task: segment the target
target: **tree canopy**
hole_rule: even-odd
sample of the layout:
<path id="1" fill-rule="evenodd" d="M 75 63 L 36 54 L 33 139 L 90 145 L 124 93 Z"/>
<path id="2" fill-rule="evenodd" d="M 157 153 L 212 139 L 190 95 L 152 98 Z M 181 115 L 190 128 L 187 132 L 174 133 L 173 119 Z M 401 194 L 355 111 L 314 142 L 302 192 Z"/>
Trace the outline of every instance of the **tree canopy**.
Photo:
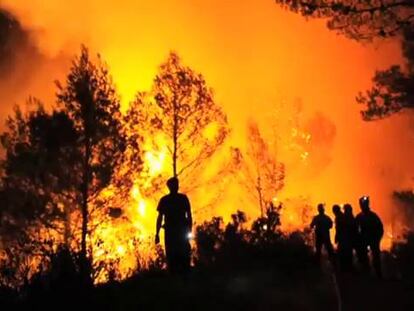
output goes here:
<path id="1" fill-rule="evenodd" d="M 177 54 L 172 51 L 164 63 L 162 63 L 157 74 L 151 91 L 147 93 L 138 93 L 136 99 L 131 105 L 126 117 L 129 129 L 142 132 L 143 146 L 147 145 L 153 150 L 159 150 L 165 147 L 170 162 L 172 175 L 182 177 L 186 171 L 193 171 L 202 165 L 204 161 L 211 157 L 223 143 L 228 133 L 227 120 L 225 115 L 220 106 L 216 104 L 212 91 L 207 85 L 203 76 L 192 69 L 182 64 L 181 60 Z M 141 129 L 136 128 L 137 121 L 140 121 Z"/>
<path id="2" fill-rule="evenodd" d="M 360 40 L 371 40 L 378 37 L 388 37 L 398 35 L 405 29 L 414 25 L 414 2 L 407 0 L 313 0 L 275 0 L 275 2 L 288 9 L 307 17 L 322 18 L 328 19 L 327 25 L 329 29 L 340 32 L 353 39 Z"/>
<path id="3" fill-rule="evenodd" d="M 395 65 L 385 70 L 378 70 L 374 75 L 372 88 L 359 94 L 356 98 L 357 103 L 364 105 L 365 109 L 361 111 L 362 118 L 366 121 L 381 119 L 392 115 L 404 109 L 414 109 L 413 77 L 414 49 L 414 1 L 408 0 L 279 0 L 274 1 L 283 7 L 307 17 L 314 18 L 326 18 L 328 28 L 357 41 L 371 41 L 378 39 L 393 37 L 401 37 L 403 54 L 406 60 L 405 66 Z"/>
<path id="4" fill-rule="evenodd" d="M 373 78 L 373 84 L 372 88 L 363 93 L 361 92 L 357 97 L 357 102 L 367 107 L 361 113 L 364 120 L 369 121 L 384 118 L 399 112 L 404 109 L 414 109 L 414 29 L 407 29 L 404 33 L 402 45 L 403 54 L 406 60 L 406 66 L 394 65 L 386 70 L 380 70 L 376 72 Z"/>

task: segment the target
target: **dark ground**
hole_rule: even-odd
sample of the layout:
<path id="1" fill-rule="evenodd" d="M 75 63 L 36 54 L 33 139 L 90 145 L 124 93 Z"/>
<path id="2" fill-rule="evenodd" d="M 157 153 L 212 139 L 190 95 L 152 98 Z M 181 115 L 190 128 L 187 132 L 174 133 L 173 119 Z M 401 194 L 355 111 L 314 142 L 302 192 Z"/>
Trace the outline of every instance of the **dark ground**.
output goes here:
<path id="1" fill-rule="evenodd" d="M 406 287 L 402 282 L 395 280 L 379 280 L 373 276 L 349 275 L 338 275 L 334 278 L 333 274 L 327 270 L 319 271 L 315 269 L 297 274 L 269 270 L 264 268 L 239 272 L 232 275 L 193 271 L 189 278 L 173 277 L 163 274 L 137 277 L 122 283 L 102 286 L 95 290 L 91 303 L 91 307 L 101 310 L 207 310 L 211 311 L 220 310 L 291 310 L 339 310 L 346 311 L 373 310 L 377 311 L 388 310 L 414 310 L 414 289 Z"/>
<path id="2" fill-rule="evenodd" d="M 374 277 L 365 277 L 349 275 L 344 275 L 337 278 L 343 304 L 343 311 L 352 310 L 358 311 L 361 310 L 373 310 L 377 311 L 388 310 L 414 310 L 414 288 L 406 286 L 401 282 L 396 280 L 379 280 Z"/>
<path id="3" fill-rule="evenodd" d="M 54 289 L 46 293 L 27 292 L 28 297 L 32 296 L 23 303 L 0 306 L 0 310 L 85 310 L 151 310 L 207 310 L 211 311 L 224 310 L 286 310 L 290 311 L 299 310 L 339 310 L 344 311 L 373 310 L 377 311 L 388 310 L 414 310 L 414 286 L 409 287 L 404 283 L 387 275 L 382 281 L 374 276 L 364 276 L 356 273 L 350 274 L 333 273 L 331 265 L 326 262 L 321 269 L 312 266 L 297 271 L 264 264 L 231 271 L 227 269 L 194 269 L 188 277 L 170 276 L 164 271 L 143 273 L 122 282 L 114 282 L 96 287 L 89 291 L 76 288 L 62 290 Z"/>
<path id="4" fill-rule="evenodd" d="M 233 275 L 194 271 L 190 277 L 185 278 L 162 275 L 132 279 L 118 285 L 101 286 L 95 293 L 94 303 L 102 303 L 99 310 L 219 310 L 314 310 L 334 310 L 336 306 L 335 294 L 330 286 L 326 286 L 329 280 L 314 271 L 306 272 L 306 275 L 296 275 L 262 269 L 257 269 L 237 273 Z M 105 296 L 105 300 L 100 299 Z"/>

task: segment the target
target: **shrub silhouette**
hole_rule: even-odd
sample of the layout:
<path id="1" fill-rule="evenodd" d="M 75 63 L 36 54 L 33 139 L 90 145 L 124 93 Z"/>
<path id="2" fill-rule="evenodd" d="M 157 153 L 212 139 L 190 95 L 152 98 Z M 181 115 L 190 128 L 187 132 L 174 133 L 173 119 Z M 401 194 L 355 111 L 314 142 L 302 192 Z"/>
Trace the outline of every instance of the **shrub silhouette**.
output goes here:
<path id="1" fill-rule="evenodd" d="M 232 215 L 232 220 L 225 227 L 221 217 L 213 217 L 210 221 L 206 221 L 200 225 L 196 227 L 196 250 L 195 261 L 196 265 L 200 268 L 212 267 L 227 270 L 248 268 L 256 265 L 260 267 L 263 263 L 269 266 L 276 266 L 281 264 L 285 267 L 294 269 L 301 266 L 306 266 L 312 262 L 312 252 L 310 247 L 306 243 L 306 235 L 301 232 L 296 232 L 289 234 L 283 234 L 280 229 L 280 213 L 281 205 L 277 206 L 269 204 L 263 216 L 258 218 L 252 222 L 250 229 L 246 229 L 247 217 L 243 212 L 239 211 Z"/>
<path id="2" fill-rule="evenodd" d="M 414 268 L 413 264 L 414 260 L 414 231 L 410 231 L 405 235 L 406 241 L 394 243 L 392 247 L 391 252 L 395 259 L 399 270 L 401 274 L 402 279 L 414 286 Z"/>

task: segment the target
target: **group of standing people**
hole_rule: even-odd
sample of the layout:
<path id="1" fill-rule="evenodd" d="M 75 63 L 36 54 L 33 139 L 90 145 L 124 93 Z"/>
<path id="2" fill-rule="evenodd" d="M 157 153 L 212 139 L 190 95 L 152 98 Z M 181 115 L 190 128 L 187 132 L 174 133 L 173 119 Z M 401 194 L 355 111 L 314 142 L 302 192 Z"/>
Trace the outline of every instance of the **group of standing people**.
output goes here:
<path id="1" fill-rule="evenodd" d="M 363 271 L 367 272 L 370 270 L 369 249 L 372 259 L 372 265 L 377 275 L 382 278 L 380 251 L 380 243 L 384 232 L 382 222 L 378 215 L 371 210 L 369 197 L 363 196 L 359 201 L 361 212 L 354 218 L 352 207 L 349 203 L 342 207 L 336 204 L 332 206 L 332 211 L 335 216 L 334 222 L 325 213 L 325 207 L 322 203 L 318 205 L 318 214 L 312 220 L 311 227 L 315 233 L 315 244 L 317 261 L 320 262 L 321 252 L 324 247 L 333 263 L 338 264 L 342 271 L 352 271 L 354 252 Z M 189 199 L 185 194 L 179 193 L 179 180 L 174 176 L 166 182 L 170 193 L 160 199 L 157 209 L 158 213 L 155 242 L 159 244 L 159 231 L 164 228 L 166 258 L 168 267 L 171 272 L 180 274 L 188 272 L 190 268 L 191 249 L 189 241 L 192 230 L 192 217 Z M 335 224 L 335 243 L 337 247 L 335 251 L 330 238 L 330 230 Z"/>
<path id="2" fill-rule="evenodd" d="M 333 222 L 330 217 L 325 214 L 325 209 L 324 204 L 318 204 L 318 214 L 312 220 L 311 227 L 315 232 L 315 242 L 316 256 L 319 263 L 322 247 L 324 247 L 328 254 L 331 261 L 338 265 L 342 271 L 353 271 L 353 257 L 355 253 L 362 271 L 369 272 L 370 268 L 370 262 L 368 254 L 368 249 L 371 254 L 372 261 L 372 265 L 378 277 L 382 277 L 381 261 L 380 256 L 380 244 L 384 231 L 382 222 L 378 215 L 371 210 L 369 197 L 364 196 L 359 199 L 360 213 L 354 218 L 352 207 L 350 204 L 345 204 L 342 209 L 338 204 L 333 205 L 332 210 L 335 217 L 334 221 L 335 227 L 335 242 L 337 248 L 335 252 L 330 239 L 330 230 L 333 226 Z"/>

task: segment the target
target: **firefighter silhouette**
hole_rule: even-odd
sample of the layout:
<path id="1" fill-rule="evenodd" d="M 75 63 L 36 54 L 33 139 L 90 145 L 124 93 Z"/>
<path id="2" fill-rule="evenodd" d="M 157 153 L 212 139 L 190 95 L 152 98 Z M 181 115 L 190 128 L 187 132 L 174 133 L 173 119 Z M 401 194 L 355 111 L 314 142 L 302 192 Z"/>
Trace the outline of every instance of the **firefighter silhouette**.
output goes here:
<path id="1" fill-rule="evenodd" d="M 358 231 L 356 220 L 354 216 L 351 204 L 348 203 L 344 205 L 344 239 L 346 267 L 352 269 L 353 269 L 353 254 L 355 250 L 358 260 L 360 264 L 362 263 L 361 258 L 361 240 Z"/>
<path id="2" fill-rule="evenodd" d="M 348 256 L 347 238 L 345 230 L 345 217 L 339 205 L 335 204 L 332 208 L 332 211 L 335 216 L 335 243 L 337 246 L 337 256 L 339 260 L 339 265 L 342 271 L 348 270 L 347 254 Z"/>
<path id="3" fill-rule="evenodd" d="M 319 264 L 320 260 L 322 247 L 324 247 L 328 254 L 331 261 L 333 260 L 334 254 L 329 232 L 333 224 L 331 218 L 326 215 L 325 214 L 324 206 L 321 202 L 318 206 L 318 215 L 314 216 L 310 226 L 314 229 L 315 235 L 315 242 L 316 258 Z"/>
<path id="4" fill-rule="evenodd" d="M 164 234 L 165 250 L 168 268 L 173 273 L 184 273 L 188 272 L 190 265 L 191 250 L 189 240 L 192 229 L 192 219 L 190 203 L 188 197 L 184 194 L 178 192 L 179 188 L 179 181 L 176 177 L 172 177 L 167 182 L 167 186 L 169 189 L 169 193 L 160 199 L 157 209 L 158 213 L 156 228 L 155 244 L 159 244 L 159 233 L 162 226 L 164 229 Z"/>
<path id="5" fill-rule="evenodd" d="M 372 258 L 372 264 L 375 271 L 378 277 L 382 277 L 381 261 L 380 254 L 380 243 L 383 236 L 384 231 L 382 222 L 378 215 L 370 209 L 370 201 L 368 196 L 362 196 L 359 201 L 361 212 L 357 215 L 356 220 L 358 230 L 360 235 L 361 243 L 361 252 L 362 260 L 366 269 L 370 268 L 369 267 L 368 258 L 367 253 L 369 248 Z"/>

